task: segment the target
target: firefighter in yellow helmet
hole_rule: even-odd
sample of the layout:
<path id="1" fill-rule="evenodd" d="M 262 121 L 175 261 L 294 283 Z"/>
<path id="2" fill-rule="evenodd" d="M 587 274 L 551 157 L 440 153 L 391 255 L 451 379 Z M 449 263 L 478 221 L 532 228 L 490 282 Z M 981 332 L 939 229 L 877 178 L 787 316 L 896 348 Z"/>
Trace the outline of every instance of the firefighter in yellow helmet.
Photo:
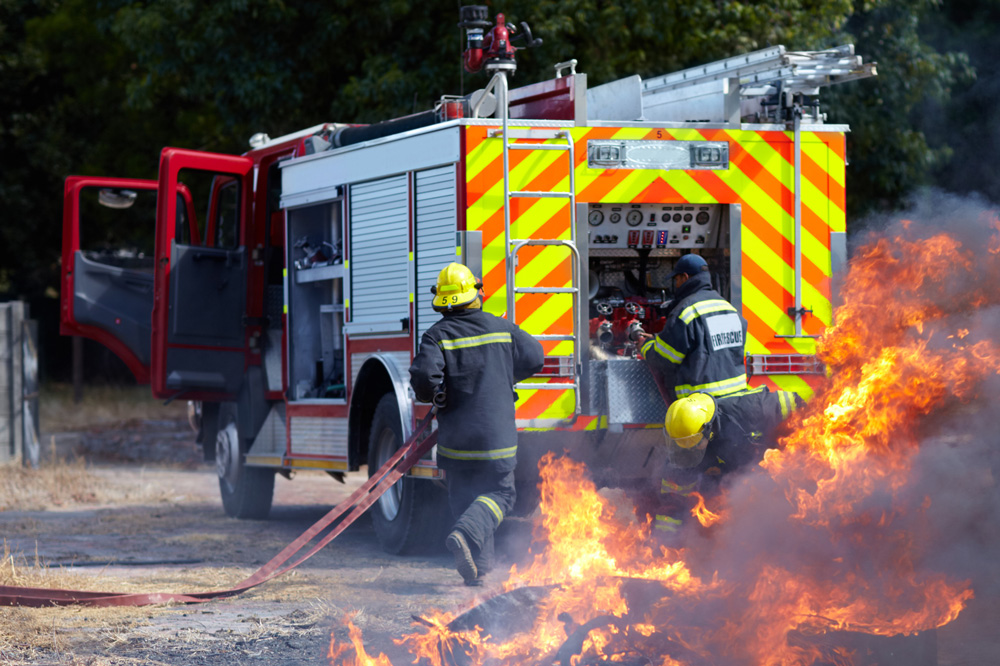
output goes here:
<path id="1" fill-rule="evenodd" d="M 803 404 L 796 393 L 784 391 L 771 391 L 766 387 L 757 387 L 718 399 L 706 393 L 694 393 L 670 403 L 664 422 L 664 432 L 667 454 L 667 466 L 662 477 L 660 510 L 656 514 L 656 529 L 669 532 L 676 530 L 691 508 L 691 492 L 697 491 L 704 497 L 711 497 L 718 492 L 721 479 L 726 473 L 761 460 L 766 449 L 773 444 L 773 436 L 779 424 Z"/>
<path id="2" fill-rule="evenodd" d="M 434 289 L 433 308 L 444 315 L 422 337 L 417 354 L 410 369 L 411 383 L 418 400 L 429 402 L 439 395 L 437 463 L 446 473 L 450 508 L 456 520 L 445 542 L 455 557 L 456 567 L 467 585 L 479 585 L 492 564 L 494 532 L 515 503 L 514 473 L 517 445 L 513 385 L 541 370 L 545 356 L 540 343 L 511 322 L 482 311 L 482 285 L 465 265 L 452 262 L 441 271 Z"/>

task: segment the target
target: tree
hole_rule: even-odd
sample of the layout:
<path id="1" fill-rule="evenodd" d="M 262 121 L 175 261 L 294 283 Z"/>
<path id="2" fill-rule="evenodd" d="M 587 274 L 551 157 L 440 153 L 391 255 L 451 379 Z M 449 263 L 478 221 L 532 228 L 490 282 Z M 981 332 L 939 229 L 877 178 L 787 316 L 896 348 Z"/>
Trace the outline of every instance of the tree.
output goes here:
<path id="1" fill-rule="evenodd" d="M 831 91 L 826 105 L 830 110 L 829 121 L 850 123 L 851 132 L 848 136 L 848 220 L 859 218 L 866 211 L 896 209 L 915 188 L 930 184 L 932 173 L 950 160 L 953 152 L 942 135 L 931 143 L 921 122 L 921 111 L 930 102 L 943 102 L 947 99 L 953 86 L 969 81 L 973 74 L 963 53 L 939 53 L 921 38 L 920 26 L 942 20 L 937 0 L 857 0 L 855 10 L 846 26 L 848 39 L 853 39 L 857 52 L 878 63 L 878 74 L 876 78 L 840 87 Z"/>
<path id="2" fill-rule="evenodd" d="M 958 193 L 980 192 L 994 202 L 1000 203 L 1000 182 L 992 165 L 1000 147 L 1000 75 L 996 70 L 997 57 L 1000 53 L 996 36 L 1000 28 L 1000 5 L 994 0 L 951 0 L 942 6 L 942 20 L 930 22 L 925 28 L 927 41 L 940 50 L 961 50 L 968 54 L 970 64 L 977 72 L 975 79 L 955 87 L 954 94 L 943 102 L 925 105 L 921 120 L 927 127 L 929 136 L 952 147 L 954 156 L 949 162 L 935 166 L 932 181 L 941 188 Z"/>

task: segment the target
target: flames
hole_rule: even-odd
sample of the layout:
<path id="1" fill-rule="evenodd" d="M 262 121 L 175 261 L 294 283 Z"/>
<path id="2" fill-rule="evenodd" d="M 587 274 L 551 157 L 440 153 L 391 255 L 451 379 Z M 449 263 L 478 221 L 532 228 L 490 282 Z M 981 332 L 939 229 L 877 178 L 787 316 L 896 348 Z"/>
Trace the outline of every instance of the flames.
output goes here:
<path id="1" fill-rule="evenodd" d="M 940 424 L 962 422 L 962 410 L 979 398 L 984 384 L 1000 372 L 1000 354 L 992 339 L 991 313 L 1000 300 L 1000 225 L 994 215 L 981 216 L 972 233 L 926 233 L 923 226 L 903 221 L 893 234 L 874 239 L 856 252 L 841 292 L 843 302 L 819 346 L 830 374 L 813 401 L 786 423 L 777 447 L 768 451 L 760 466 L 729 479 L 722 496 L 707 503 L 699 494 L 693 513 L 698 523 L 686 526 L 681 549 L 656 544 L 651 522 L 616 494 L 596 489 L 583 466 L 566 457 L 547 456 L 541 463 L 541 519 L 535 528 L 534 556 L 528 566 L 513 568 L 497 599 L 532 591 L 513 615 L 497 609 L 466 621 L 446 613 L 424 618 L 418 630 L 396 641 L 412 654 L 411 663 L 444 666 L 543 664 L 582 666 L 610 663 L 688 666 L 713 663 L 777 665 L 854 664 L 859 645 L 833 639 L 839 631 L 885 637 L 915 634 L 954 621 L 974 594 L 969 581 L 925 565 L 935 541 L 932 491 L 920 483 L 919 455 L 928 440 L 942 435 Z M 330 663 L 352 666 L 388 666 L 388 658 L 367 656 L 358 629 L 348 619 L 349 643 L 331 643 Z"/>

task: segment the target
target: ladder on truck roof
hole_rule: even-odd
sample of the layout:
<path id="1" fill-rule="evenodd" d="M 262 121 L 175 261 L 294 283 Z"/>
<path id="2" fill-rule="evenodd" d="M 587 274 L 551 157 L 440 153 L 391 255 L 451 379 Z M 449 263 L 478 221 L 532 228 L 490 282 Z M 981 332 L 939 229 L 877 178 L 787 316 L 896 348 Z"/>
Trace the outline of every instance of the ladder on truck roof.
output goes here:
<path id="1" fill-rule="evenodd" d="M 580 326 L 581 300 L 581 260 L 576 239 L 575 156 L 573 136 L 568 128 L 532 128 L 525 130 L 512 130 L 509 125 L 506 72 L 500 71 L 495 76 L 487 90 L 495 86 L 502 119 L 502 129 L 491 131 L 488 136 L 502 140 L 507 300 L 507 319 L 513 323 L 518 323 L 516 312 L 516 299 L 518 294 L 571 294 L 573 301 L 572 334 L 543 334 L 533 335 L 538 341 L 569 341 L 573 343 L 572 364 L 572 382 L 518 383 L 513 388 L 527 390 L 574 390 L 574 417 L 579 414 L 581 407 L 581 383 L 582 367 Z M 570 239 L 546 238 L 512 238 L 510 202 L 511 198 L 562 198 L 568 201 L 569 211 Z M 528 191 L 511 189 L 509 158 L 510 150 L 549 151 L 565 151 L 568 158 L 568 189 L 564 191 Z M 558 246 L 568 249 L 572 258 L 571 287 L 519 287 L 516 282 L 518 254 L 521 249 L 529 246 Z M 559 140 L 566 143 L 515 143 L 516 139 Z"/>
<path id="2" fill-rule="evenodd" d="M 644 80 L 635 75 L 590 88 L 587 99 L 588 117 L 595 121 L 719 122 L 738 125 L 744 114 L 754 115 L 755 106 L 767 121 L 778 122 L 776 108 L 792 106 L 792 99 L 799 96 L 814 99 L 810 104 L 814 122 L 821 122 L 816 98 L 823 87 L 870 77 L 877 75 L 876 63 L 864 63 L 862 57 L 855 55 L 853 44 L 820 51 L 788 51 L 781 45 Z"/>
<path id="3" fill-rule="evenodd" d="M 875 63 L 863 63 L 862 57 L 855 55 L 853 43 L 821 51 L 788 51 L 781 45 L 648 79 L 642 82 L 642 94 L 646 96 L 671 92 L 713 81 L 738 78 L 741 95 L 745 97 L 773 94 L 779 82 L 782 90 L 795 94 L 816 95 L 819 88 L 877 75 Z"/>

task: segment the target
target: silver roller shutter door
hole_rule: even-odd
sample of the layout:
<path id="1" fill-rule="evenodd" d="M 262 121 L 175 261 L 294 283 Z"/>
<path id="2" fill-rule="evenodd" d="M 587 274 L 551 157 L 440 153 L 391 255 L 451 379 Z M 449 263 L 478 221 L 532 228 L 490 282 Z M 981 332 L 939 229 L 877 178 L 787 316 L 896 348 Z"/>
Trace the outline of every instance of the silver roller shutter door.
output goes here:
<path id="1" fill-rule="evenodd" d="M 422 335 L 442 316 L 433 310 L 430 288 L 435 284 L 440 270 L 456 259 L 456 178 L 454 164 L 444 167 L 418 172 L 415 181 L 416 231 L 416 285 L 415 304 L 417 340 L 418 347 Z"/>
<path id="2" fill-rule="evenodd" d="M 400 321 L 409 316 L 408 243 L 408 196 L 407 177 L 403 175 L 350 186 L 350 299 L 351 321 L 352 325 L 388 323 L 384 332 L 403 331 Z"/>

